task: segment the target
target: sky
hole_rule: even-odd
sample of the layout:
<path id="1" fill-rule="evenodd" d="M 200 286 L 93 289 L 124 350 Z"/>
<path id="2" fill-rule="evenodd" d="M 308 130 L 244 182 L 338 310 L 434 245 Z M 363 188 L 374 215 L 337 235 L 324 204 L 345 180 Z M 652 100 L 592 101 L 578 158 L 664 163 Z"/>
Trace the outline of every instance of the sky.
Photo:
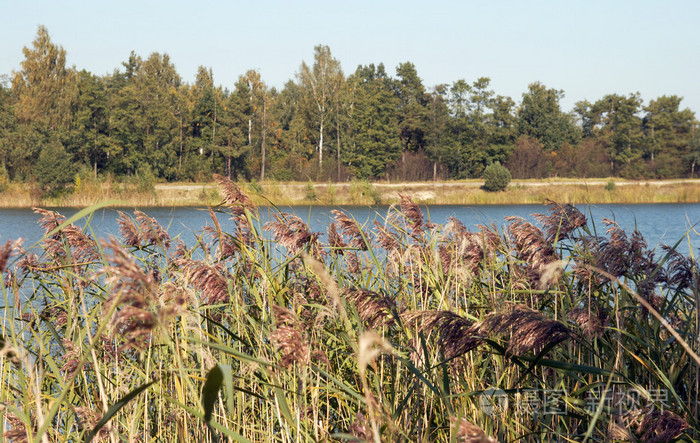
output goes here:
<path id="1" fill-rule="evenodd" d="M 269 86 L 280 88 L 289 80 L 293 80 L 302 62 L 313 63 L 314 45 L 328 45 L 347 76 L 360 65 L 383 63 L 392 77 L 398 64 L 412 61 L 426 88 L 463 79 L 471 83 L 480 77 L 490 77 L 493 91 L 520 101 L 529 84 L 537 81 L 566 93 L 561 107 L 569 112 L 578 100 L 595 101 L 610 93 L 627 95 L 639 91 L 645 104 L 662 95 L 683 96 L 682 108 L 688 107 L 700 117 L 700 1 L 693 0 L 475 1 L 354 0 L 339 2 L 329 0 L 237 1 L 124 0 L 113 2 L 66 0 L 0 0 L 3 12 L 0 22 L 0 76 L 21 69 L 23 47 L 30 46 L 40 24 L 46 26 L 53 42 L 66 50 L 68 64 L 101 76 L 112 72 L 128 59 L 131 50 L 146 59 L 152 52 L 167 53 L 184 81 L 193 84 L 199 65 L 213 69 L 215 83 L 231 89 L 240 75 L 255 68 Z"/>

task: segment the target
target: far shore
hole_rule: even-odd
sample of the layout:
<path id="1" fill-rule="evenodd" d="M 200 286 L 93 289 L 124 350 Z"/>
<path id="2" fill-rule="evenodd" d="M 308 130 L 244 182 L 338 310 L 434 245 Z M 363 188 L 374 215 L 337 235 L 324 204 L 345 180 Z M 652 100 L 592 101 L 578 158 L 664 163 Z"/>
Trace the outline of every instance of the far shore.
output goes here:
<path id="1" fill-rule="evenodd" d="M 618 179 L 585 179 L 559 178 L 543 180 L 516 180 L 511 182 L 507 190 L 502 192 L 487 192 L 482 189 L 483 181 L 477 180 L 414 182 L 370 182 L 358 181 L 339 183 L 283 182 L 241 182 L 237 184 L 259 205 L 366 205 L 398 203 L 400 194 L 410 195 L 416 202 L 427 204 L 485 205 L 490 204 L 536 204 L 551 200 L 561 203 L 584 204 L 619 203 L 700 203 L 700 179 L 649 180 L 633 181 Z M 45 207 L 83 207 L 107 201 L 113 206 L 144 207 L 212 206 L 221 203 L 221 197 L 217 185 L 213 183 L 161 183 L 148 190 L 138 190 L 135 185 L 122 183 L 99 183 L 55 198 L 36 198 L 26 185 L 13 184 L 0 194 L 0 207 L 8 208 Z"/>

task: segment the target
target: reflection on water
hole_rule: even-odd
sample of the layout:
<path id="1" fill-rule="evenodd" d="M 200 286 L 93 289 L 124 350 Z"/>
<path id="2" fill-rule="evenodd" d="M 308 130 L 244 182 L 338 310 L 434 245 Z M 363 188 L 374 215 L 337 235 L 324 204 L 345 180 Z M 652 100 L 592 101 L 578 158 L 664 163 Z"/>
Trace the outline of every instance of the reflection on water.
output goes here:
<path id="1" fill-rule="evenodd" d="M 673 245 L 680 239 L 696 224 L 700 223 L 700 204 L 642 204 L 634 205 L 602 205 L 578 206 L 600 234 L 604 233 L 603 217 L 614 219 L 629 233 L 636 227 L 648 241 L 649 246 L 653 247 L 663 243 Z M 432 205 L 421 207 L 432 222 L 442 224 L 451 216 L 461 221 L 468 229 L 475 230 L 477 225 L 494 223 L 500 227 L 504 225 L 506 216 L 521 216 L 533 222 L 532 213 L 546 213 L 547 207 L 543 205 L 467 205 L 463 206 L 449 205 Z M 140 208 L 145 213 L 155 218 L 166 228 L 173 238 L 179 236 L 189 245 L 193 245 L 203 226 L 212 224 L 206 208 L 155 208 Z M 312 231 L 322 233 L 322 240 L 332 217 L 331 209 L 343 209 L 361 223 L 371 223 L 374 219 L 383 222 L 390 210 L 396 209 L 388 206 L 367 207 L 363 206 L 342 207 L 334 206 L 298 206 L 279 209 L 294 213 L 309 223 Z M 40 218 L 29 209 L 0 209 L 0 242 L 21 237 L 25 239 L 24 247 L 28 247 L 41 238 L 41 231 L 36 222 Z M 89 227 L 97 237 L 119 236 L 116 221 L 118 214 L 117 209 L 109 208 L 96 211 L 89 220 Z M 233 224 L 225 214 L 219 214 L 219 220 L 224 230 L 231 231 Z M 270 219 L 273 209 L 264 208 L 260 209 L 262 223 Z M 59 212 L 68 217 L 76 213 L 78 208 L 59 208 Z M 696 240 L 697 234 L 691 231 L 691 243 L 700 245 L 700 239 Z M 80 226 L 86 226 L 87 219 L 76 223 Z M 132 210 L 121 208 L 127 214 L 132 215 Z"/>

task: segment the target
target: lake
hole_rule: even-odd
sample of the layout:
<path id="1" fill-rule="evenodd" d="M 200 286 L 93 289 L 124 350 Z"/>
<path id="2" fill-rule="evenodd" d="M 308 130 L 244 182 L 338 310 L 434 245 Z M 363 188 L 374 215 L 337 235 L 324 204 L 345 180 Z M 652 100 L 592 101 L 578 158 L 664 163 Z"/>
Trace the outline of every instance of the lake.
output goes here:
<path id="1" fill-rule="evenodd" d="M 578 207 L 596 227 L 599 234 L 604 232 L 603 217 L 614 219 L 629 233 L 636 227 L 648 241 L 649 246 L 654 247 L 662 243 L 672 245 L 686 234 L 691 227 L 700 223 L 700 204 L 600 204 Z M 445 223 L 450 216 L 462 221 L 469 230 L 477 230 L 476 225 L 494 222 L 499 227 L 504 226 L 506 216 L 521 216 L 533 222 L 532 213 L 547 213 L 547 207 L 543 205 L 471 205 L 467 206 L 445 205 L 420 206 L 433 223 Z M 195 242 L 195 234 L 201 232 L 201 227 L 211 223 L 207 208 L 183 207 L 171 208 L 153 207 L 139 209 L 148 215 L 157 219 L 168 231 L 172 237 L 179 236 L 190 246 Z M 389 210 L 388 206 L 367 207 L 363 206 L 342 207 L 334 206 L 296 206 L 283 208 L 281 210 L 294 213 L 309 223 L 312 231 L 323 233 L 322 240 L 332 217 L 331 210 L 340 209 L 352 215 L 358 222 L 363 223 L 376 219 L 382 221 Z M 24 247 L 28 248 L 41 238 L 42 233 L 36 222 L 40 217 L 29 209 L 0 209 L 0 240 L 3 244 L 8 239 L 25 238 Z M 108 208 L 95 211 L 89 226 L 98 237 L 118 236 L 117 223 L 118 209 L 133 216 L 133 209 L 121 208 Z M 232 224 L 223 213 L 218 216 L 223 229 L 230 232 Z M 68 217 L 76 213 L 80 208 L 57 208 L 58 212 Z M 261 218 L 265 221 L 269 220 L 272 209 L 261 208 Z M 700 245 L 697 232 L 690 232 L 692 245 Z M 80 227 L 86 225 L 84 220 L 77 223 Z M 687 253 L 687 249 L 680 247 L 680 252 Z"/>

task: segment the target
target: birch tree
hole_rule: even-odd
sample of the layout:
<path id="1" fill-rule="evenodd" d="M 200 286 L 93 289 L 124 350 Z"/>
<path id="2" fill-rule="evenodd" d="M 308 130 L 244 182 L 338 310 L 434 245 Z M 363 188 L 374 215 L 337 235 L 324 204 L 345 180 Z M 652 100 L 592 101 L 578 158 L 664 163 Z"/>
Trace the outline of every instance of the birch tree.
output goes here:
<path id="1" fill-rule="evenodd" d="M 317 120 L 318 130 L 318 142 L 317 149 L 319 153 L 319 168 L 323 166 L 324 136 L 324 126 L 330 113 L 335 111 L 332 105 L 343 81 L 343 75 L 339 61 L 333 58 L 329 46 L 319 45 L 314 48 L 314 63 L 311 68 L 303 61 L 297 78 L 306 91 L 308 99 L 312 102 Z"/>

